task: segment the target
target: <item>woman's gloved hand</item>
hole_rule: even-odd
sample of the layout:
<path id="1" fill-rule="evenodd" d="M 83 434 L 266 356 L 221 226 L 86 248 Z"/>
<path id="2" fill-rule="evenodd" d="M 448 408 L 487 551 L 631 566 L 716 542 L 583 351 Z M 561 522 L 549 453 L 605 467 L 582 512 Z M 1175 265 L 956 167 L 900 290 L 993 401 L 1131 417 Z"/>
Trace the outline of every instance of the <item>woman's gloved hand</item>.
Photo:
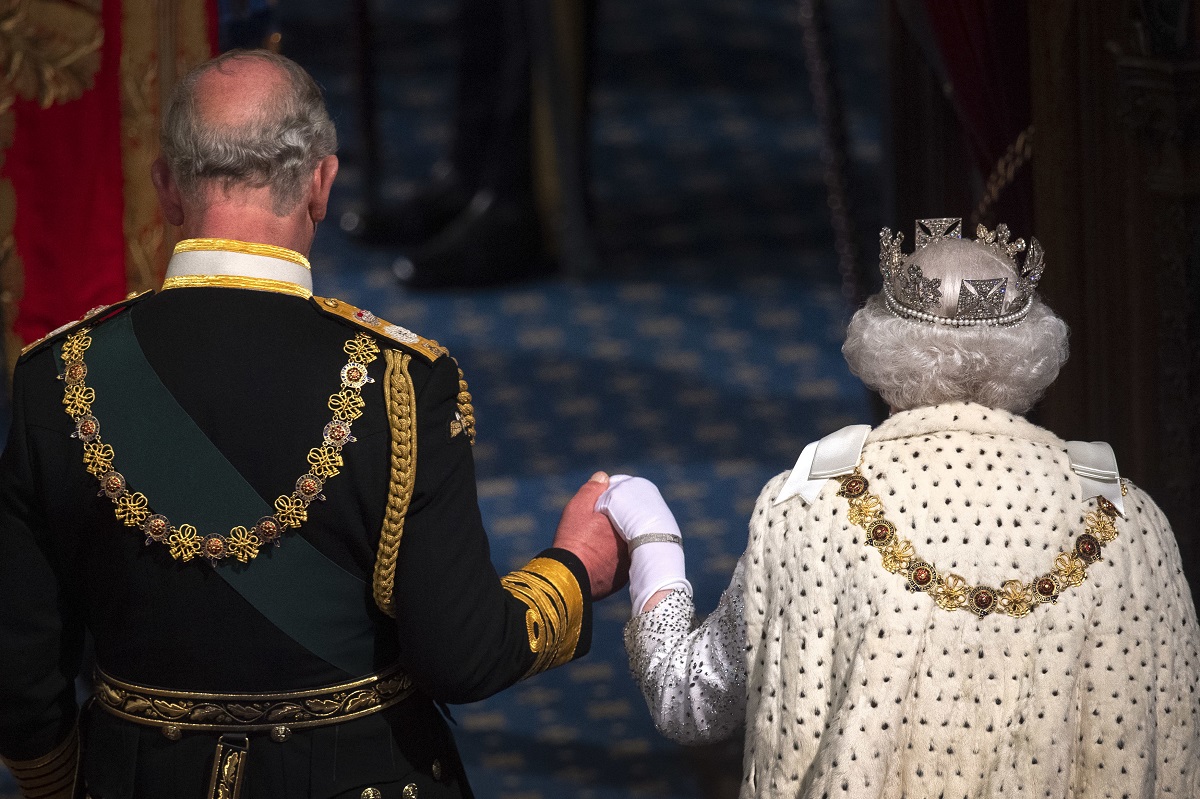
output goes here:
<path id="1" fill-rule="evenodd" d="M 682 589 L 691 597 L 692 588 L 686 577 L 681 533 L 675 518 L 655 485 L 644 478 L 621 475 L 610 477 L 610 486 L 600 497 L 595 506 L 596 511 L 606 514 L 618 532 L 628 542 L 630 553 L 630 592 L 634 615 L 641 613 L 648 600 L 661 590 Z"/>

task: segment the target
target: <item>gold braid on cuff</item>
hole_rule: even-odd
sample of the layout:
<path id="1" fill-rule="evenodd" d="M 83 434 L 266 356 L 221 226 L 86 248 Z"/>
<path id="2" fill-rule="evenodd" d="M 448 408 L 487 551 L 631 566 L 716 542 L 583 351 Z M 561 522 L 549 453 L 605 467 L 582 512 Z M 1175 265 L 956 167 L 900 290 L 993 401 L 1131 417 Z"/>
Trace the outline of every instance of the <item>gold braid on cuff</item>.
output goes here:
<path id="1" fill-rule="evenodd" d="M 21 796 L 31 799 L 71 799 L 75 794 L 79 755 L 79 734 L 76 726 L 65 740 L 49 753 L 36 759 L 21 761 L 3 758 L 4 765 L 8 767 L 18 786 Z"/>
<path id="2" fill-rule="evenodd" d="M 394 618 L 396 614 L 393 597 L 398 550 L 403 534 L 406 515 L 413 494 L 417 445 L 415 391 L 407 368 L 411 359 L 409 355 L 389 349 L 385 351 L 386 367 L 384 382 L 385 406 L 391 433 L 389 491 L 373 575 L 373 596 L 376 604 L 382 612 Z"/>
<path id="3" fill-rule="evenodd" d="M 539 673 L 566 663 L 573 659 L 582 632 L 583 598 L 581 589 L 574 575 L 567 566 L 552 558 L 535 558 L 524 567 L 501 578 L 503 587 L 527 606 L 526 623 L 530 649 L 536 656 L 533 664 L 523 677 Z"/>

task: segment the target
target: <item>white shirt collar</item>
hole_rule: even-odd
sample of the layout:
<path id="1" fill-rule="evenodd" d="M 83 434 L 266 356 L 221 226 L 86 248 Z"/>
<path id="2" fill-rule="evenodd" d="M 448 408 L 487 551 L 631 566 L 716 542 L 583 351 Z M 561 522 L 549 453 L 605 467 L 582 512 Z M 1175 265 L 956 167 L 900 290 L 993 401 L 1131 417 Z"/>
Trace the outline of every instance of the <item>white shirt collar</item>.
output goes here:
<path id="1" fill-rule="evenodd" d="M 224 239 L 186 239 L 177 245 L 167 267 L 163 289 L 202 286 L 221 286 L 283 292 L 308 298 L 312 295 L 312 278 L 307 259 L 299 253 L 283 248 Z"/>

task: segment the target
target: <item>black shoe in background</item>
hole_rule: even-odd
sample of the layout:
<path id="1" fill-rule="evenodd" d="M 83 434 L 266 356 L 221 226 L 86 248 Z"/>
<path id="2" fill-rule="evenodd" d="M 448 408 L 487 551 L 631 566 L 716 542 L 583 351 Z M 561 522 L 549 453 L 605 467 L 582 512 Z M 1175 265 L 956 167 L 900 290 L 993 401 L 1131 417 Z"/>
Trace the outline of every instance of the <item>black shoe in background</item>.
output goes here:
<path id="1" fill-rule="evenodd" d="M 531 204 L 498 198 L 491 190 L 484 189 L 476 193 L 464 211 L 440 233 L 409 258 L 399 258 L 392 268 L 402 284 L 414 288 L 478 287 L 518 281 L 548 275 L 554 270 L 554 264 L 545 254 L 537 216 Z"/>
<path id="2" fill-rule="evenodd" d="M 419 247 L 434 238 L 461 214 L 473 198 L 471 192 L 451 170 L 445 170 L 427 182 L 414 185 L 408 193 L 397 201 L 374 210 L 369 209 L 349 217 L 351 221 L 343 221 L 343 229 L 367 243 Z"/>

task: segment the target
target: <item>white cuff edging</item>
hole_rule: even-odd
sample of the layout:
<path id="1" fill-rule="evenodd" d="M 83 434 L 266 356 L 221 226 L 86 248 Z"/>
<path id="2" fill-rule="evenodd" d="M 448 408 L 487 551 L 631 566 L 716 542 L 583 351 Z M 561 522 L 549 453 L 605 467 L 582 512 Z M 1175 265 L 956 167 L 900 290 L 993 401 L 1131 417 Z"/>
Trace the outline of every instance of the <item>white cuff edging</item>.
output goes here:
<path id="1" fill-rule="evenodd" d="M 693 591 L 690 582 L 686 579 L 684 550 L 680 544 L 661 542 L 651 542 L 638 547 L 631 555 L 629 587 L 634 616 L 639 615 L 651 597 L 660 590 L 679 588 L 691 598 Z"/>

